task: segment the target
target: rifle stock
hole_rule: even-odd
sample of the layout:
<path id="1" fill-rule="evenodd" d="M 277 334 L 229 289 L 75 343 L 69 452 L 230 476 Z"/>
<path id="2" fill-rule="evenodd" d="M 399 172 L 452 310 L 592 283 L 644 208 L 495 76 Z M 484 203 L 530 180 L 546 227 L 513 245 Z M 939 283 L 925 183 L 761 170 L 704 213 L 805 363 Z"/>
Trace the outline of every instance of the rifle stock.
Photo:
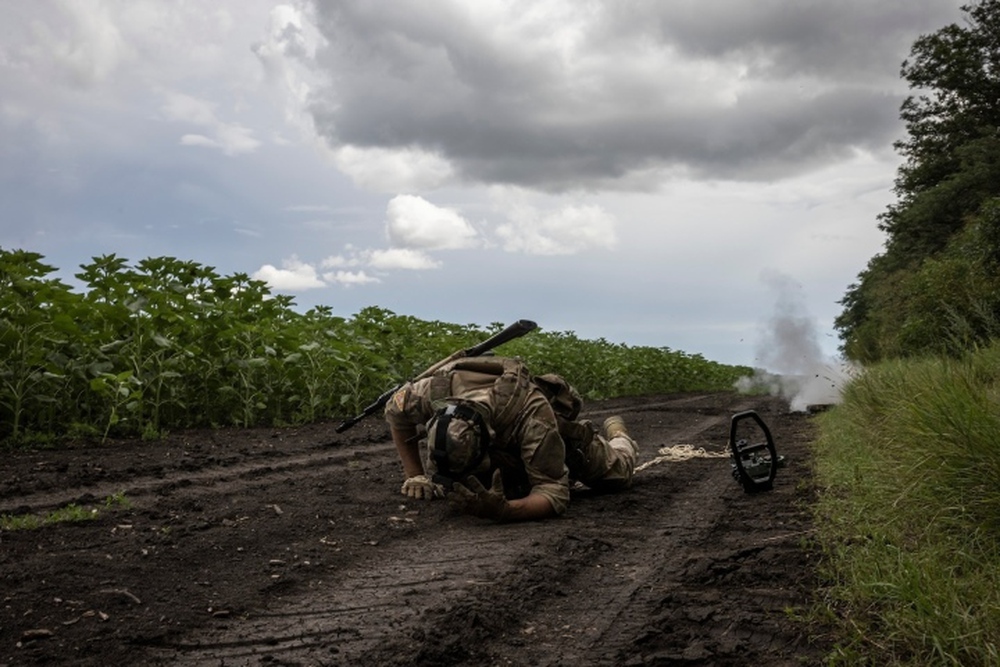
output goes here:
<path id="1" fill-rule="evenodd" d="M 410 381 L 420 380 L 430 375 L 448 363 L 461 358 L 479 356 L 505 343 L 520 337 L 534 330 L 537 326 L 536 322 L 521 319 L 512 324 L 488 339 L 472 347 L 458 351 L 434 364 Z M 336 427 L 335 432 L 341 433 L 352 427 L 365 418 L 384 408 L 388 401 L 405 383 L 400 383 L 382 394 L 359 414 L 344 421 Z"/>

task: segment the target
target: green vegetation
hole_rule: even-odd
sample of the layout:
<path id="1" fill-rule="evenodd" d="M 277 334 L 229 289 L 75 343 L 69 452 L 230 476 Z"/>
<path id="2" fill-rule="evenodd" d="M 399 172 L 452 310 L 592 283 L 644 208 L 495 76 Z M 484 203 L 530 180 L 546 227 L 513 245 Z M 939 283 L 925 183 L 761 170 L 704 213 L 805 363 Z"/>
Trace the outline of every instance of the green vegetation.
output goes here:
<path id="1" fill-rule="evenodd" d="M 846 388 L 843 405 L 820 417 L 822 435 L 816 445 L 818 479 L 821 491 L 817 512 L 821 541 L 826 551 L 827 603 L 845 638 L 832 662 L 847 665 L 1000 665 L 1000 433 L 1000 344 L 961 360 L 934 358 L 917 361 L 888 361 L 869 369 Z"/>
<path id="2" fill-rule="evenodd" d="M 836 663 L 881 665 L 994 665 L 1000 662 L 1000 376 L 1000 69 L 1000 0 L 985 0 L 962 7 L 967 20 L 917 39 L 901 73 L 915 91 L 900 109 L 909 136 L 895 145 L 905 159 L 896 179 L 897 200 L 880 218 L 880 228 L 888 234 L 885 252 L 873 258 L 843 299 L 844 310 L 836 322 L 847 358 L 873 365 L 846 387 L 843 405 L 820 419 L 822 434 L 817 445 L 817 470 L 822 492 L 817 511 L 826 558 L 831 616 L 842 622 L 846 639 L 835 656 Z"/>
<path id="3" fill-rule="evenodd" d="M 111 510 L 118 508 L 123 509 L 131 509 L 132 505 L 131 501 L 126 496 L 124 491 L 120 491 L 108 496 L 105 500 L 104 505 L 106 509 Z"/>
<path id="4" fill-rule="evenodd" d="M 845 637 L 832 662 L 851 665 L 1000 665 L 1000 87 L 1000 0 L 981 0 L 962 7 L 966 19 L 918 39 L 900 73 L 914 91 L 900 109 L 908 136 L 895 145 L 904 159 L 896 180 L 897 201 L 880 216 L 879 227 L 888 235 L 884 252 L 872 259 L 842 300 L 844 309 L 836 321 L 847 358 L 870 366 L 846 387 L 843 405 L 820 418 L 821 436 L 815 448 L 821 493 L 817 514 L 828 579 L 828 611 L 841 625 Z"/>
<path id="5" fill-rule="evenodd" d="M 50 275 L 55 271 L 35 252 L 0 250 L 0 440 L 10 443 L 55 441 L 66 435 L 157 437 L 166 430 L 204 426 L 245 426 L 293 424 L 353 415 L 386 390 L 457 350 L 468 348 L 504 328 L 500 322 L 485 327 L 419 320 L 374 307 L 364 309 L 352 318 L 335 317 L 327 306 L 297 313 L 289 296 L 271 295 L 266 285 L 243 274 L 221 277 L 212 268 L 168 257 L 146 259 L 133 266 L 114 255 L 95 258 L 75 275 L 87 288 L 81 295 Z M 736 379 L 752 372 L 750 368 L 728 366 L 673 350 L 581 340 L 571 333 L 539 331 L 505 345 L 498 353 L 522 355 L 536 373 L 560 372 L 590 398 L 637 394 L 730 388 Z"/>
<path id="6" fill-rule="evenodd" d="M 895 181 L 898 200 L 880 216 L 880 228 L 888 234 L 885 252 L 874 257 L 842 300 L 844 308 L 836 323 L 848 358 L 865 363 L 891 358 L 940 353 L 954 355 L 1000 336 L 1000 36 L 1000 0 L 985 0 L 963 7 L 967 19 L 963 25 L 952 24 L 917 40 L 901 74 L 915 92 L 904 103 L 900 112 L 909 136 L 895 145 L 905 160 Z"/>
<path id="7" fill-rule="evenodd" d="M 0 515 L 0 530 L 14 531 L 19 530 L 30 530 L 54 524 L 87 521 L 98 518 L 100 511 L 95 508 L 88 508 L 72 503 L 44 515 L 27 514 L 15 515 Z M 104 507 L 108 511 L 131 508 L 131 502 L 125 495 L 123 490 L 105 498 Z"/>

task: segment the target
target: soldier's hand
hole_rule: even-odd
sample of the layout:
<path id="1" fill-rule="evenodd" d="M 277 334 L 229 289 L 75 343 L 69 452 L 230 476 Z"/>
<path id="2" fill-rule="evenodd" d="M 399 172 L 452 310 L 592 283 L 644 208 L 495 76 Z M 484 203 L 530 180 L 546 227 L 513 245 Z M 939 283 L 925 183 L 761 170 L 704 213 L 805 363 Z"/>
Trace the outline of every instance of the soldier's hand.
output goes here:
<path id="1" fill-rule="evenodd" d="M 442 485 L 434 483 L 427 475 L 421 474 L 406 479 L 401 486 L 401 493 L 410 498 L 421 500 L 428 500 L 444 497 L 444 489 Z"/>
<path id="2" fill-rule="evenodd" d="M 451 492 L 447 497 L 452 506 L 465 513 L 482 518 L 489 518 L 502 522 L 508 520 L 510 513 L 510 508 L 504 493 L 501 473 L 499 469 L 494 472 L 491 486 L 488 490 L 474 475 L 467 478 L 466 485 L 455 483 Z"/>

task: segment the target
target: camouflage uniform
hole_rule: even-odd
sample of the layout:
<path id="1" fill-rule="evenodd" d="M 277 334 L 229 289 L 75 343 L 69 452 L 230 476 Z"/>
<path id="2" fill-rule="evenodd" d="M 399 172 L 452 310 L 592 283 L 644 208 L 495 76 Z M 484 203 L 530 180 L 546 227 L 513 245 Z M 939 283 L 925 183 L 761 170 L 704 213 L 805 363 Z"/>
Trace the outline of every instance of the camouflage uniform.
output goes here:
<path id="1" fill-rule="evenodd" d="M 491 432 L 489 451 L 491 471 L 481 477 L 487 481 L 493 469 L 499 468 L 503 476 L 505 495 L 509 498 L 525 497 L 529 492 L 545 496 L 557 514 L 564 512 L 569 502 L 569 488 L 571 477 L 599 490 L 625 488 L 630 484 L 637 454 L 636 444 L 626 434 L 608 441 L 587 424 L 556 416 L 553 406 L 561 408 L 553 393 L 559 383 L 579 401 L 577 394 L 558 376 L 532 377 L 523 363 L 515 359 L 496 357 L 464 358 L 446 365 L 429 377 L 403 386 L 386 405 L 385 416 L 391 428 L 411 428 L 425 424 L 451 399 L 470 401 L 486 408 L 486 422 Z M 569 432 L 570 447 L 563 440 Z M 425 467 L 434 465 L 426 456 Z"/>

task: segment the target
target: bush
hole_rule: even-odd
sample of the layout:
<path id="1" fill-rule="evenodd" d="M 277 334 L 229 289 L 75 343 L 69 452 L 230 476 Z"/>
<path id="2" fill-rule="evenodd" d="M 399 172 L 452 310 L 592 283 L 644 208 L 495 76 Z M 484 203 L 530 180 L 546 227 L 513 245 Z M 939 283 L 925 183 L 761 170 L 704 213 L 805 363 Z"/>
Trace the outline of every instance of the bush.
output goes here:
<path id="1" fill-rule="evenodd" d="M 298 423 L 356 414 L 382 393 L 457 350 L 466 349 L 504 328 L 499 322 L 485 327 L 419 320 L 376 307 L 365 308 L 351 318 L 335 317 L 327 306 L 297 313 L 290 297 L 271 295 L 266 285 L 243 274 L 220 276 L 210 267 L 166 257 L 145 259 L 133 266 L 115 255 L 96 257 L 76 275 L 88 289 L 81 295 L 47 276 L 55 270 L 34 253 L 0 250 L 0 440 L 14 443 L 86 433 L 154 438 L 166 430 L 204 426 L 250 426 Z M 505 345 L 500 353 L 523 356 L 534 373 L 559 372 L 591 398 L 638 394 L 727 388 L 751 369 L 722 365 L 666 348 L 633 347 L 579 339 L 572 332 L 536 332 Z"/>

